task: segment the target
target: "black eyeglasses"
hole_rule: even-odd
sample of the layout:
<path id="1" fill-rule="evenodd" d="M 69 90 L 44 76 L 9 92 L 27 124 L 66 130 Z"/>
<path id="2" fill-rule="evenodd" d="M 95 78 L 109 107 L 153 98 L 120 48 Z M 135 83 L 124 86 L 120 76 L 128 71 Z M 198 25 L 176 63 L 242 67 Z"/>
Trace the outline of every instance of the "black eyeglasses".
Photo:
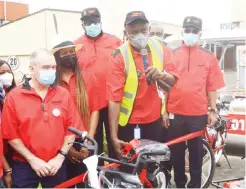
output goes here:
<path id="1" fill-rule="evenodd" d="M 184 28 L 184 33 L 190 33 L 197 34 L 201 31 L 199 29 L 195 28 Z"/>
<path id="2" fill-rule="evenodd" d="M 101 22 L 101 19 L 99 18 L 88 18 L 90 19 L 85 19 L 81 22 L 84 24 L 82 25 L 89 26 L 92 24 L 97 24 Z"/>

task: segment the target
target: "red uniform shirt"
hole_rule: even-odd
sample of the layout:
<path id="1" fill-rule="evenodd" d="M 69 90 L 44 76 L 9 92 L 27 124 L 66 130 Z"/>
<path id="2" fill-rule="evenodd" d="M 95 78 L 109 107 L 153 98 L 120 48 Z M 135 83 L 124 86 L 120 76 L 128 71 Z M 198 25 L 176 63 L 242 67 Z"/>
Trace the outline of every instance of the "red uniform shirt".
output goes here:
<path id="1" fill-rule="evenodd" d="M 3 147 L 2 132 L 0 128 L 0 159 L 1 157 L 0 166 L 0 178 L 2 178 L 3 174 L 3 173 L 2 158 L 4 154 L 3 153 Z"/>
<path id="2" fill-rule="evenodd" d="M 106 77 L 108 72 L 109 66 L 109 61 L 112 54 L 115 49 L 121 45 L 121 41 L 115 36 L 104 33 L 103 32 L 102 36 L 95 41 L 86 36 L 85 35 L 79 38 L 75 41 L 74 40 L 74 44 L 82 44 L 83 48 L 79 51 L 77 53 L 79 63 L 81 68 L 88 69 L 92 71 L 94 73 L 99 84 L 100 100 L 98 104 L 99 108 L 100 109 L 101 109 L 108 106 L 108 102 L 106 96 Z"/>
<path id="3" fill-rule="evenodd" d="M 93 73 L 92 71 L 82 69 L 81 72 L 81 74 L 84 80 L 86 87 L 89 103 L 90 112 L 96 111 L 99 110 L 99 105 L 98 107 L 99 101 L 99 86 L 94 74 Z M 76 79 L 74 74 L 70 79 L 68 84 L 64 80 L 63 83 L 61 86 L 67 89 L 72 97 L 75 104 L 77 103 L 76 96 L 76 87 L 75 83 Z"/>
<path id="4" fill-rule="evenodd" d="M 37 157 L 47 162 L 56 156 L 58 151 L 62 146 L 64 141 L 64 137 L 71 134 L 67 129 L 69 125 L 84 131 L 83 126 L 78 112 L 68 91 L 60 86 L 50 88 L 44 100 L 36 93 L 34 89 L 30 87 L 29 83 L 26 82 L 22 85 L 12 90 L 7 96 L 4 105 L 2 116 L 2 126 L 3 138 L 8 140 L 21 139 L 24 145 Z M 19 154 L 15 153 L 14 158 L 22 161 L 26 161 Z"/>
<path id="5" fill-rule="evenodd" d="M 178 66 L 180 71 L 180 78 L 171 90 L 169 94 L 168 101 L 168 112 L 181 115 L 194 116 L 204 115 L 207 114 L 208 108 L 208 103 L 207 92 L 211 91 L 215 91 L 220 88 L 224 87 L 224 82 L 217 58 L 210 52 L 196 45 L 196 46 L 190 48 L 184 45 L 174 51 L 174 55 L 177 61 Z"/>
<path id="6" fill-rule="evenodd" d="M 140 54 L 132 49 L 133 56 L 135 63 L 137 71 L 141 73 L 139 79 L 139 84 L 138 89 L 129 123 L 134 124 L 144 124 L 153 122 L 160 118 L 161 112 L 161 100 L 158 95 L 157 88 L 154 81 L 150 86 L 147 83 L 146 76 L 145 76 L 143 60 Z M 122 55 L 120 51 L 116 50 L 110 62 L 110 68 L 107 81 L 108 100 L 117 102 L 122 100 L 124 92 L 124 87 L 126 79 L 125 72 L 125 64 Z M 178 72 L 174 58 L 173 58 L 171 50 L 164 46 L 163 45 L 164 53 L 164 59 L 163 69 L 172 74 L 178 78 Z M 152 65 L 152 61 L 150 52 L 148 52 L 148 62 L 150 67 Z"/>

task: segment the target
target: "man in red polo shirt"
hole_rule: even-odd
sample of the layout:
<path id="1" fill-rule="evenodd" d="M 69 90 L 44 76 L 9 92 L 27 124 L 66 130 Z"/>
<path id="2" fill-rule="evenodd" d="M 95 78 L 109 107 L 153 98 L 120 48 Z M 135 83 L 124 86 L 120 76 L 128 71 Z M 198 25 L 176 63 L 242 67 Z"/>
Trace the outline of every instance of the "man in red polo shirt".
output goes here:
<path id="1" fill-rule="evenodd" d="M 163 93 L 162 92 L 157 85 L 157 80 L 163 80 L 172 86 L 178 77 L 178 71 L 176 68 L 176 64 L 172 56 L 172 52 L 157 40 L 149 38 L 149 22 L 142 11 L 134 11 L 127 14 L 125 22 L 125 33 L 128 39 L 124 44 L 114 51 L 113 55 L 110 60 L 110 68 L 107 83 L 107 89 L 109 101 L 109 112 L 111 135 L 115 150 L 119 154 L 121 149 L 125 143 L 135 138 L 141 138 L 153 140 L 161 142 L 167 140 L 167 136 L 164 136 L 163 123 L 161 114 Z M 128 100 L 133 96 L 135 96 L 134 102 Z M 135 91 L 137 94 L 131 94 L 131 91 Z M 160 56 L 157 56 L 157 51 L 160 52 Z M 159 65 L 162 69 L 158 68 L 157 61 Z M 141 52 L 147 52 L 143 55 Z M 130 111 L 132 113 L 126 113 Z"/>
<path id="2" fill-rule="evenodd" d="M 168 133 L 170 139 L 176 138 L 186 134 L 204 129 L 207 124 L 212 125 L 216 123 L 216 90 L 224 86 L 224 82 L 218 61 L 212 53 L 198 45 L 198 41 L 201 36 L 202 24 L 202 20 L 196 17 L 191 16 L 184 19 L 183 26 L 183 36 L 184 38 L 182 46 L 173 51 L 174 55 L 178 62 L 178 66 L 180 71 L 180 77 L 179 79 L 168 95 L 167 108 L 169 115 L 165 115 L 167 126 L 170 122 Z M 204 154 L 203 147 L 202 136 L 188 141 L 190 173 L 191 179 L 187 186 L 189 188 L 201 188 L 201 177 L 203 154 Z M 186 186 L 187 178 L 185 174 L 185 157 L 186 143 L 181 143 L 173 146 L 171 148 L 173 162 L 176 187 L 179 188 L 185 188 Z M 208 114 L 208 100 L 211 108 Z"/>
<path id="3" fill-rule="evenodd" d="M 2 161 L 1 161 L 0 162 L 0 188 L 4 188 L 4 185 L 2 177 L 3 177 L 3 168 Z M 2 132 L 0 129 L 0 159 L 2 160 L 3 158 L 3 143 L 2 136 Z M 0 112 L 0 116 L 1 118 L 1 114 Z"/>
<path id="4" fill-rule="evenodd" d="M 110 157 L 113 157 L 113 152 L 110 137 L 109 131 L 108 114 L 108 102 L 106 98 L 106 77 L 108 72 L 109 66 L 109 59 L 113 52 L 117 47 L 121 45 L 121 40 L 114 36 L 106 33 L 102 31 L 101 15 L 97 8 L 88 8 L 84 10 L 83 9 L 81 18 L 82 24 L 85 34 L 74 41 L 74 45 L 82 44 L 83 48 L 77 52 L 78 60 L 81 68 L 88 69 L 94 72 L 95 75 L 100 87 L 99 90 L 100 94 L 100 98 L 98 104 L 100 110 L 99 113 L 99 121 L 97 131 L 95 136 L 97 141 L 99 145 L 99 153 L 103 153 L 103 124 L 106 132 L 106 137 L 108 145 L 108 153 Z"/>
<path id="5" fill-rule="evenodd" d="M 39 183 L 44 187 L 51 188 L 66 180 L 66 167 L 64 161 L 65 157 L 71 146 L 67 144 L 74 141 L 75 137 L 67 130 L 68 126 L 72 126 L 83 131 L 81 120 L 72 98 L 67 90 L 61 87 L 53 85 L 56 77 L 56 62 L 54 56 L 48 51 L 43 48 L 32 53 L 30 59 L 30 70 L 32 77 L 31 81 L 26 80 L 24 84 L 14 89 L 8 94 L 4 105 L 2 117 L 2 124 L 3 138 L 8 140 L 9 143 L 15 151 L 13 166 L 13 188 L 37 188 Z"/>

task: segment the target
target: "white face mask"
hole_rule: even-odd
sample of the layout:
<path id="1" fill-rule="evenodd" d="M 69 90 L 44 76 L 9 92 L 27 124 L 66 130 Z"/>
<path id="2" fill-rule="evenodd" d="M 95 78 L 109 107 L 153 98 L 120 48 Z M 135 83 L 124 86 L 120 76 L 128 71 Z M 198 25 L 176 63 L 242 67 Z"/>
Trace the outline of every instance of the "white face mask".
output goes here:
<path id="1" fill-rule="evenodd" d="M 186 46 L 191 47 L 198 43 L 199 35 L 198 34 L 188 33 L 184 33 L 183 38 L 184 36 L 184 42 Z"/>
<path id="2" fill-rule="evenodd" d="M 149 35 L 145 35 L 141 33 L 137 35 L 133 38 L 129 36 L 131 35 L 128 34 L 129 39 L 132 46 L 136 47 L 136 48 L 141 50 L 142 49 L 146 47 L 148 43 L 149 37 Z"/>
<path id="3" fill-rule="evenodd" d="M 9 87 L 12 85 L 13 79 L 13 75 L 10 73 L 5 73 L 2 75 L 0 75 L 0 82 L 3 86 L 8 88 Z"/>

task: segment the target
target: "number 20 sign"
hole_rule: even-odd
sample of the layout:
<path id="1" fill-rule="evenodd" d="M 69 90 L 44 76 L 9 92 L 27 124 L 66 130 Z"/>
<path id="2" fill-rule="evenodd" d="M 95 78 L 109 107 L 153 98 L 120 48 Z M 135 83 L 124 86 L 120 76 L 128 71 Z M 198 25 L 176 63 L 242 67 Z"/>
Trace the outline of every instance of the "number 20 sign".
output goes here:
<path id="1" fill-rule="evenodd" d="M 8 59 L 8 61 L 7 61 L 9 65 L 13 71 L 17 69 L 18 69 L 19 65 L 19 61 L 18 57 L 14 56 L 9 56 Z"/>

